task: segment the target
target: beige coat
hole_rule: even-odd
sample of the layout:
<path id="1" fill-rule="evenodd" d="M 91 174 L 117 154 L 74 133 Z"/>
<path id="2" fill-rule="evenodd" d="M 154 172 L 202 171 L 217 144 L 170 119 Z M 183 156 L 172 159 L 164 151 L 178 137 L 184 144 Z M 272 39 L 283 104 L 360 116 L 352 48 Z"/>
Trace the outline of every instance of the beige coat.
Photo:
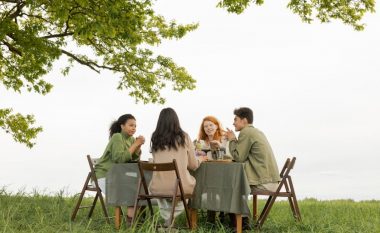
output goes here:
<path id="1" fill-rule="evenodd" d="M 176 159 L 177 164 L 184 190 L 185 194 L 192 194 L 196 183 L 196 181 L 194 177 L 190 175 L 188 169 L 192 170 L 196 170 L 199 166 L 199 162 L 195 156 L 195 149 L 192 142 L 187 134 L 185 134 L 185 143 L 184 147 L 178 147 L 177 150 L 172 149 L 160 150 L 153 153 L 153 159 L 154 163 L 164 163 L 171 162 Z M 174 186 L 175 178 L 175 171 L 169 171 L 167 172 L 154 172 L 152 178 L 149 188 L 150 192 L 154 194 L 172 194 Z"/>

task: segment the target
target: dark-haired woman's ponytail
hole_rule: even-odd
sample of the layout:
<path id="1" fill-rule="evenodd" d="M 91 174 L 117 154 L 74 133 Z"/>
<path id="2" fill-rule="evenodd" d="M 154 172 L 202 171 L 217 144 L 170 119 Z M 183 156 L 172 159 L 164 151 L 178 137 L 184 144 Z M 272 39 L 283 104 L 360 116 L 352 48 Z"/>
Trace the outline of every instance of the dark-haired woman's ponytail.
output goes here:
<path id="1" fill-rule="evenodd" d="M 109 129 L 109 133 L 110 132 L 109 138 L 111 138 L 114 133 L 120 133 L 121 131 L 121 126 L 118 121 L 114 121 L 111 125 Z"/>

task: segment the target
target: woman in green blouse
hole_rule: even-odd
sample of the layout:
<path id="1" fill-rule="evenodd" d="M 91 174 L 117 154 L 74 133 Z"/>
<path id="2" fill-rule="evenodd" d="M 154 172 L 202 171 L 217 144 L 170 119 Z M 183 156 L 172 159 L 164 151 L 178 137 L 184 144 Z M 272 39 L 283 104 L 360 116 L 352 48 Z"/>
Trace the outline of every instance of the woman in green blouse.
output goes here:
<path id="1" fill-rule="evenodd" d="M 104 152 L 102 156 L 99 160 L 95 167 L 95 171 L 98 181 L 100 187 L 103 193 L 105 193 L 105 179 L 107 171 L 111 168 L 114 163 L 126 163 L 132 161 L 136 161 L 140 159 L 141 151 L 141 145 L 145 143 L 145 138 L 141 135 L 136 138 L 133 137 L 136 131 L 136 120 L 134 116 L 130 114 L 127 114 L 120 116 L 118 120 L 113 122 L 110 127 L 110 139 Z M 133 207 L 128 207 L 128 216 L 133 216 Z"/>

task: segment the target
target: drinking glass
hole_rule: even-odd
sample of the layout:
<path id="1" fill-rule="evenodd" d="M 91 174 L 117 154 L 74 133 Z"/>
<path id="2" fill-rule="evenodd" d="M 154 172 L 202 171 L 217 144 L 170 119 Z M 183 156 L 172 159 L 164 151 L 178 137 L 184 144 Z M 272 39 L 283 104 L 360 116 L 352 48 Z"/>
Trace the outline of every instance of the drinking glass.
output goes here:
<path id="1" fill-rule="evenodd" d="M 217 160 L 223 160 L 225 154 L 225 150 L 218 150 L 217 153 Z"/>

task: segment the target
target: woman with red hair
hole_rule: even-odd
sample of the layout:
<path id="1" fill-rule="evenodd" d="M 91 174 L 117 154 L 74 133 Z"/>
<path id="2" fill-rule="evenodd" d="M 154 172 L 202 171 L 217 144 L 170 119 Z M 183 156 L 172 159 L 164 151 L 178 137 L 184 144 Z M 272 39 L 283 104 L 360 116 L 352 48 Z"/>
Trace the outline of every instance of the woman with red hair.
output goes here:
<path id="1" fill-rule="evenodd" d="M 226 143 L 225 132 L 226 132 L 221 125 L 219 121 L 216 117 L 212 116 L 206 116 L 202 121 L 199 132 L 198 137 L 198 141 L 201 145 L 202 149 L 211 148 L 215 148 L 219 149 L 221 148 L 225 148 Z M 202 151 L 198 151 L 198 155 L 202 155 Z"/>
<path id="2" fill-rule="evenodd" d="M 225 137 L 225 131 L 217 118 L 213 116 L 206 116 L 202 121 L 199 132 L 198 136 L 197 145 L 198 143 L 196 154 L 199 156 L 205 156 L 206 153 L 200 149 L 212 149 L 210 148 L 216 149 L 225 148 L 227 141 Z M 208 210 L 207 213 L 207 221 L 211 223 L 215 223 L 216 212 Z M 221 222 L 224 222 L 224 212 L 219 212 L 219 218 Z M 211 152 L 207 152 L 207 158 L 212 159 Z"/>

